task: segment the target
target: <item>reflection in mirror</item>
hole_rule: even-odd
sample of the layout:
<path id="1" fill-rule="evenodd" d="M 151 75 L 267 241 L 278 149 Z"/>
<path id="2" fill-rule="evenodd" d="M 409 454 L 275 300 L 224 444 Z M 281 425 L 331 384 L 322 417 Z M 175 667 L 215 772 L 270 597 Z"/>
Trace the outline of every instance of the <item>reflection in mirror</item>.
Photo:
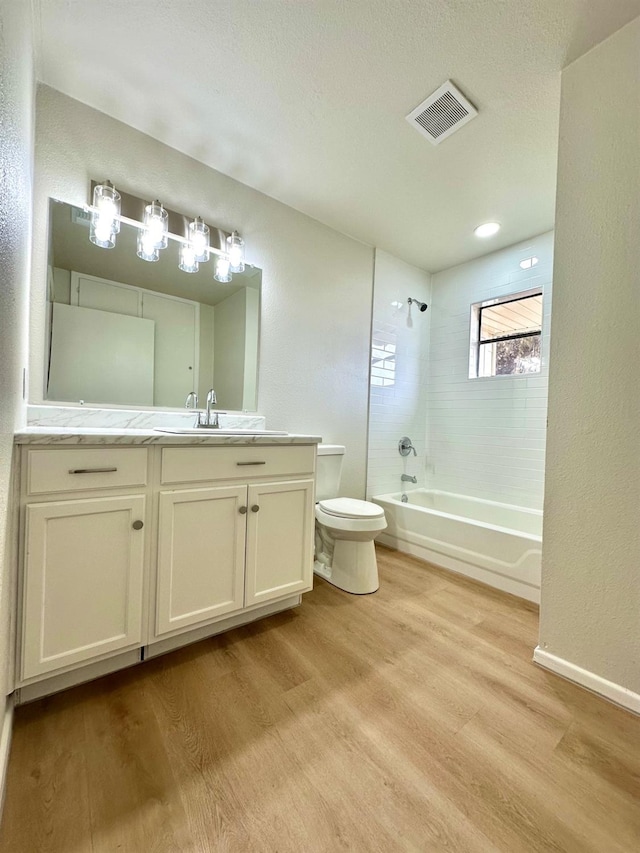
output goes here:
<path id="1" fill-rule="evenodd" d="M 179 244 L 171 240 L 157 262 L 146 262 L 136 256 L 137 229 L 123 222 L 114 248 L 105 250 L 89 242 L 89 215 L 81 208 L 50 199 L 48 283 L 49 338 L 47 342 L 46 397 L 50 401 L 183 409 L 188 393 L 195 391 L 203 408 L 208 389 L 215 389 L 220 410 L 256 411 L 261 270 L 248 264 L 228 285 L 214 281 L 215 255 L 194 274 L 179 270 Z"/>

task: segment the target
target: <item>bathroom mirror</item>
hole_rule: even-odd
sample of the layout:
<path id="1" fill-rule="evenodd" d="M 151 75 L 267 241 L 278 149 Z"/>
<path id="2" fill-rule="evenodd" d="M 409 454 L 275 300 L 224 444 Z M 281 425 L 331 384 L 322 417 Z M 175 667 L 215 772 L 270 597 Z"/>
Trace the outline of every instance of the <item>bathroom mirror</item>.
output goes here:
<path id="1" fill-rule="evenodd" d="M 188 394 L 195 391 L 203 408 L 208 389 L 215 388 L 219 410 L 250 411 L 256 410 L 261 270 L 249 264 L 227 284 L 214 281 L 215 258 L 201 264 L 197 274 L 180 271 L 178 243 L 171 240 L 157 262 L 147 262 L 136 256 L 137 228 L 122 222 L 114 249 L 103 249 L 89 242 L 89 213 L 77 207 L 50 198 L 49 207 L 49 254 L 47 276 L 47 330 L 45 377 L 45 399 L 51 401 L 141 407 L 183 408 Z"/>

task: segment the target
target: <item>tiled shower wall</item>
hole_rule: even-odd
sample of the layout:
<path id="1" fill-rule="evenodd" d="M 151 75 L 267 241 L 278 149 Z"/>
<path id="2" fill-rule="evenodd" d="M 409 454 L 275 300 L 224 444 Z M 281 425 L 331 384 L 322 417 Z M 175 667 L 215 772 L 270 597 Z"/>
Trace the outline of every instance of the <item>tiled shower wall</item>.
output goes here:
<path id="1" fill-rule="evenodd" d="M 375 250 L 374 299 L 372 333 L 372 362 L 370 393 L 368 475 L 367 496 L 401 491 L 401 474 L 406 473 L 417 477 L 418 486 L 425 487 L 425 428 L 427 412 L 427 395 L 430 307 L 425 313 L 407 303 L 408 296 L 430 304 L 430 275 L 379 250 Z M 405 434 L 412 439 L 418 456 L 401 457 L 398 452 L 398 442 Z"/>
<path id="2" fill-rule="evenodd" d="M 430 488 L 541 509 L 543 500 L 553 243 L 553 232 L 540 236 L 432 276 L 431 335 L 427 389 L 428 433 L 427 481 Z M 540 374 L 469 379 L 470 307 L 472 303 L 512 294 L 539 286 L 543 293 L 542 369 Z M 519 261 L 532 256 L 540 260 L 531 270 L 522 271 Z"/>

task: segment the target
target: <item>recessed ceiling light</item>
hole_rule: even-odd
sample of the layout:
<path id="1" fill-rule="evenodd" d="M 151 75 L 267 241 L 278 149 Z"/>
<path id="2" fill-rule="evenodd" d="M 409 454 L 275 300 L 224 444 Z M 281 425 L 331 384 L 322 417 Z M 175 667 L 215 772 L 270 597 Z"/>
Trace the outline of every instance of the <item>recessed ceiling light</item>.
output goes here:
<path id="1" fill-rule="evenodd" d="M 498 222 L 488 222 L 477 226 L 474 230 L 474 234 L 479 237 L 484 238 L 490 237 L 496 234 L 500 230 L 501 226 Z"/>
<path id="2" fill-rule="evenodd" d="M 530 269 L 538 263 L 539 259 L 536 257 L 530 257 L 522 260 L 519 264 L 520 268 L 524 270 Z"/>

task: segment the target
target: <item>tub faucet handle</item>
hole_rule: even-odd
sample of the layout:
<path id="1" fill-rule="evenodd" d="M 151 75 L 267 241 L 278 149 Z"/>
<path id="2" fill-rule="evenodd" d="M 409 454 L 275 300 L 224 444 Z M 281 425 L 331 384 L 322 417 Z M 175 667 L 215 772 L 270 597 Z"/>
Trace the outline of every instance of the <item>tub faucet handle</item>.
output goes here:
<path id="1" fill-rule="evenodd" d="M 405 457 L 409 455 L 413 451 L 414 456 L 418 456 L 416 450 L 412 443 L 411 439 L 407 436 L 403 436 L 398 443 L 398 451 L 401 456 Z"/>

